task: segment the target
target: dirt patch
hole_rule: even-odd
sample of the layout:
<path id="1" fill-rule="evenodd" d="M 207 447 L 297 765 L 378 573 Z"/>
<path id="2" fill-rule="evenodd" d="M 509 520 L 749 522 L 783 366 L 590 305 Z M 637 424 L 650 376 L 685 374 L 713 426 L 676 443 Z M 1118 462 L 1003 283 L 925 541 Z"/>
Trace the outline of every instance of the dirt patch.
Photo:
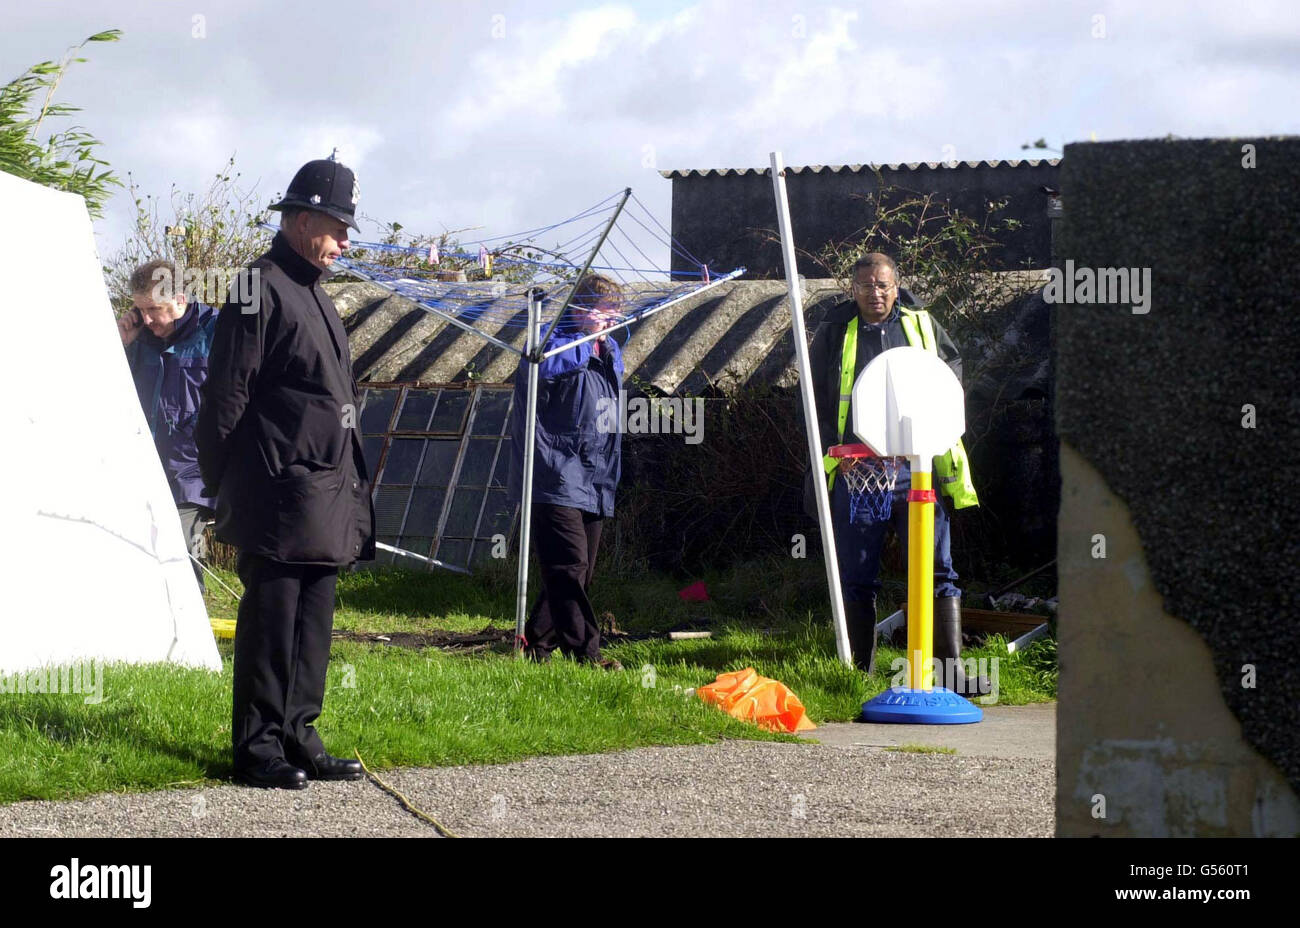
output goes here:
<path id="1" fill-rule="evenodd" d="M 470 653 L 487 650 L 508 651 L 514 647 L 514 628 L 488 625 L 476 632 L 461 632 L 434 630 L 424 633 L 395 632 L 385 633 L 335 631 L 331 637 L 335 640 L 355 641 L 417 650 L 430 648 L 459 653 Z M 668 632 L 648 633 L 628 633 L 618 628 L 613 615 L 607 611 L 600 618 L 602 644 L 610 644 L 666 637 Z M 673 627 L 670 631 L 695 631 L 703 627 L 697 622 L 685 622 Z"/>
<path id="2" fill-rule="evenodd" d="M 392 632 L 383 634 L 362 632 L 335 631 L 332 636 L 334 640 L 354 641 L 413 649 L 437 648 L 442 650 L 465 653 L 513 646 L 514 635 L 513 628 L 489 626 L 475 632 L 461 632 L 436 630 L 425 633 Z"/>

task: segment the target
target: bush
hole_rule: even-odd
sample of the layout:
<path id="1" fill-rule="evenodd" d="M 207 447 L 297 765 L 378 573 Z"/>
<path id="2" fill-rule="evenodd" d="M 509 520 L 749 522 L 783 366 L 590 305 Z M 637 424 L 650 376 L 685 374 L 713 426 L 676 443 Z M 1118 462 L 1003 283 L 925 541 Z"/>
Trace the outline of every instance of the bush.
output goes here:
<path id="1" fill-rule="evenodd" d="M 181 192 L 173 184 L 167 201 L 172 218 L 169 223 L 160 216 L 161 200 L 153 195 L 144 195 L 128 173 L 129 187 L 135 210 L 135 223 L 129 238 L 104 268 L 107 286 L 114 309 L 120 313 L 130 305 L 132 296 L 128 284 L 130 275 L 138 266 L 156 258 L 170 258 L 183 270 L 188 295 L 219 308 L 225 301 L 231 278 L 268 249 L 273 232 L 263 227 L 271 215 L 266 206 L 259 206 L 255 187 L 244 191 L 238 185 L 239 173 L 234 170 L 235 158 L 233 154 L 202 195 Z"/>
<path id="2" fill-rule="evenodd" d="M 805 448 L 797 396 L 772 387 L 747 387 L 728 397 L 705 399 L 705 440 L 695 445 L 686 444 L 680 434 L 625 435 L 623 475 L 609 544 L 604 547 L 617 570 L 626 571 L 639 567 L 686 573 L 790 552 L 792 534 L 802 532 L 815 547 L 817 529 L 801 512 Z"/>
<path id="3" fill-rule="evenodd" d="M 37 138 L 46 118 L 59 118 L 79 111 L 79 107 L 50 102 L 70 64 L 85 62 L 86 58 L 72 57 L 73 53 L 90 42 L 113 42 L 121 37 L 119 29 L 94 34 L 69 50 L 59 62 L 46 61 L 32 66 L 0 89 L 0 170 L 52 188 L 78 194 L 83 197 L 92 216 L 99 217 L 113 187 L 121 184 L 105 162 L 94 155 L 99 141 L 80 127 L 74 126 L 52 134 L 42 144 Z M 44 94 L 39 111 L 32 113 L 34 100 L 43 89 Z"/>

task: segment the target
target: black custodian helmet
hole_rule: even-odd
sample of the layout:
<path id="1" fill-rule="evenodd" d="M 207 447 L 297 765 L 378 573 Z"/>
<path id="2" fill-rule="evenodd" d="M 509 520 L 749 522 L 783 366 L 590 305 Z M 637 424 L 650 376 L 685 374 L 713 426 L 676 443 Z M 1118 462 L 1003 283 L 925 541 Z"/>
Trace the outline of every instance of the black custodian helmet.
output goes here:
<path id="1" fill-rule="evenodd" d="M 360 231 L 355 221 L 355 210 L 359 197 L 359 189 L 354 172 L 344 165 L 330 158 L 310 161 L 295 174 L 283 199 L 269 208 L 273 210 L 296 207 L 320 211 L 344 222 L 355 231 Z"/>

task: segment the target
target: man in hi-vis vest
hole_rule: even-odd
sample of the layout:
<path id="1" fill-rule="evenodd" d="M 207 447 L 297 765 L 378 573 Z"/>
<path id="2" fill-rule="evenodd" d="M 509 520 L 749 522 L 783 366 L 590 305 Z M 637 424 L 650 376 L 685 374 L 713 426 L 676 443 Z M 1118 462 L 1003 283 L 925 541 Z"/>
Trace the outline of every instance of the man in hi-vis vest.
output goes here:
<path id="1" fill-rule="evenodd" d="M 852 430 L 851 386 L 865 367 L 884 350 L 910 345 L 935 353 L 961 379 L 961 359 L 955 345 L 941 327 L 899 283 L 895 261 L 882 253 L 867 253 L 853 267 L 851 299 L 830 308 L 815 335 L 810 354 L 823 454 L 835 444 L 860 442 Z M 847 487 L 834 468 L 822 474 L 830 483 L 831 508 L 850 645 L 858 668 L 870 673 L 874 668 L 876 648 L 875 625 L 881 551 L 890 525 L 897 531 L 903 551 L 907 552 L 909 467 L 903 465 L 894 491 L 890 520 L 866 525 L 850 523 Z M 961 646 L 960 592 L 951 559 L 949 511 L 979 504 L 961 442 L 933 461 L 934 487 L 938 491 L 934 514 L 934 656 L 944 661 L 943 672 L 956 680 L 954 689 L 966 696 L 989 691 L 985 679 L 966 681 L 958 660 Z M 814 515 L 812 473 L 805 489 L 805 508 Z"/>

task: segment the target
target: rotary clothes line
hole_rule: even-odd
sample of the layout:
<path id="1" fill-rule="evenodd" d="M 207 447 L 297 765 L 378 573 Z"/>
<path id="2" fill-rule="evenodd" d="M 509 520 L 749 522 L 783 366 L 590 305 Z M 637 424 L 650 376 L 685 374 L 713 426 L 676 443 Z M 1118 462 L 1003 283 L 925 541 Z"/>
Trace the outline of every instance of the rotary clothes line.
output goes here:
<path id="1" fill-rule="evenodd" d="M 451 248 L 411 247 L 381 243 L 353 242 L 353 255 L 336 260 L 338 268 L 413 301 L 418 307 L 497 347 L 520 356 L 528 366 L 520 523 L 520 552 L 516 604 L 516 643 L 522 642 L 527 610 L 528 557 L 530 545 L 539 366 L 547 359 L 618 331 L 742 275 L 744 267 L 721 275 L 711 271 L 681 246 L 627 189 L 562 222 L 510 236 L 500 236 Z M 569 310 L 580 282 L 589 271 L 613 278 L 631 294 L 621 319 L 604 330 L 553 340 L 571 322 Z M 435 264 L 442 259 L 471 260 L 488 274 L 502 277 L 469 283 L 444 280 Z M 643 248 L 647 238 L 664 246 L 696 270 L 670 271 L 656 267 Z M 571 236 L 556 247 L 543 247 L 538 238 L 550 234 Z M 640 229 L 640 242 L 619 225 L 620 218 Z M 511 343 L 510 329 L 526 328 L 522 345 Z M 408 256 L 410 264 L 394 264 L 393 256 Z"/>

